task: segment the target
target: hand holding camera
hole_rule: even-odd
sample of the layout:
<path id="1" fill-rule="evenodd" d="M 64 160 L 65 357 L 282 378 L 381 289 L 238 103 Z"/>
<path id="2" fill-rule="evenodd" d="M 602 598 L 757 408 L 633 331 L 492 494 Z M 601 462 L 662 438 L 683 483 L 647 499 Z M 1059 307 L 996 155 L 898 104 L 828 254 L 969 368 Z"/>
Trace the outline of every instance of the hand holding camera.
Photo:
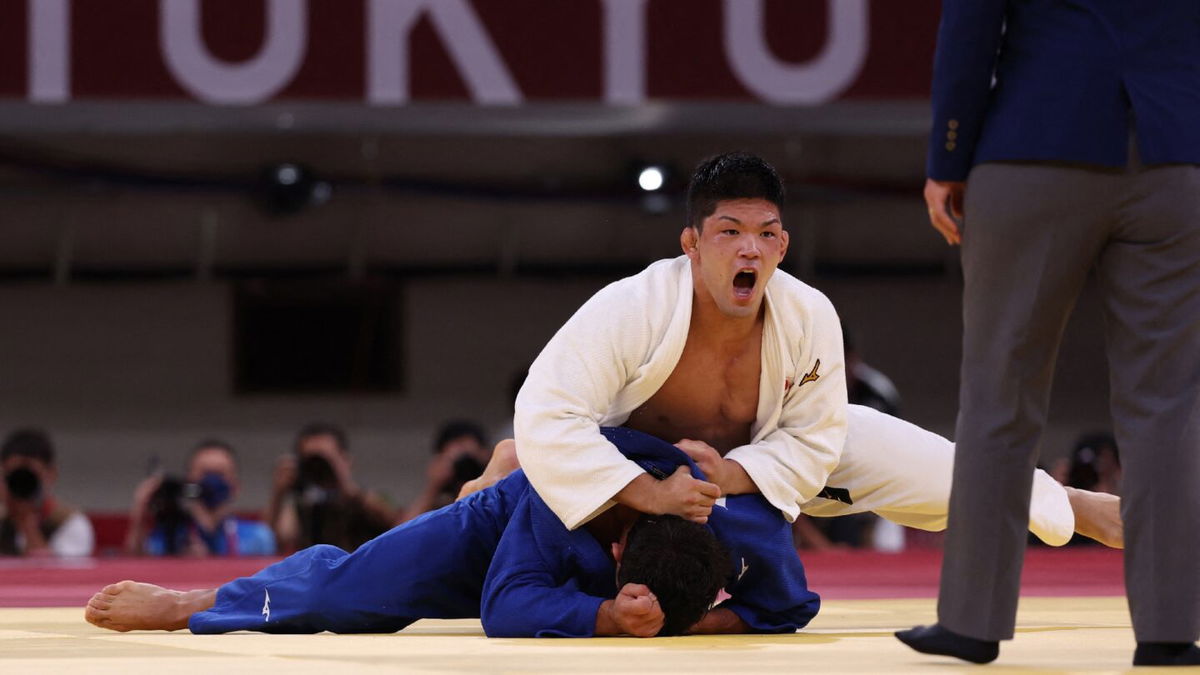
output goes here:
<path id="1" fill-rule="evenodd" d="M 42 530 L 43 504 L 46 493 L 46 486 L 41 475 L 33 466 L 19 465 L 11 468 L 4 474 L 4 503 L 8 518 L 16 529 L 26 541 L 26 554 L 39 555 L 48 553 L 47 542 Z"/>
<path id="2" fill-rule="evenodd" d="M 9 516 L 19 530 L 23 532 L 37 529 L 39 525 L 39 518 L 38 513 L 42 495 L 42 486 L 40 478 L 37 473 L 27 467 L 19 467 L 5 475 L 6 499 L 6 506 Z"/>
<path id="3" fill-rule="evenodd" d="M 347 498 L 357 496 L 359 491 L 350 474 L 349 463 L 342 454 L 331 448 L 318 447 L 297 456 L 293 461 L 295 477 L 292 488 L 302 503 L 321 503 L 341 497 Z M 282 461 L 277 468 L 277 490 L 281 481 L 280 473 L 288 471 Z"/>

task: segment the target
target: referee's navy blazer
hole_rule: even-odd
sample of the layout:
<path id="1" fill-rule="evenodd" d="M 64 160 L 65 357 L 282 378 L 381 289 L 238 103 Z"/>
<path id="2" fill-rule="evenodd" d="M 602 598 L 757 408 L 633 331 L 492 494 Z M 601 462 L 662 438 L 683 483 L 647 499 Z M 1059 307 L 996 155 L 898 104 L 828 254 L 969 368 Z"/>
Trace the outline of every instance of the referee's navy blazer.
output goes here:
<path id="1" fill-rule="evenodd" d="M 1125 167 L 1130 123 L 1134 123 L 1142 163 L 1200 163 L 1200 0 L 944 0 L 932 81 L 933 121 L 927 163 L 928 176 L 937 180 L 964 180 L 973 164 L 998 160 L 1055 160 L 1113 167 Z"/>

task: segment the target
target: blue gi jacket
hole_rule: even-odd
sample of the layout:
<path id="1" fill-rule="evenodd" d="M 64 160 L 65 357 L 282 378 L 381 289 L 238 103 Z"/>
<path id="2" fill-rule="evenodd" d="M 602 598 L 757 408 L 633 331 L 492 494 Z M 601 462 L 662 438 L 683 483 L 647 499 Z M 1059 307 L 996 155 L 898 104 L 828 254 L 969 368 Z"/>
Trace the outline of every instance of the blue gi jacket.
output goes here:
<path id="1" fill-rule="evenodd" d="M 326 544 L 307 548 L 254 574 L 221 586 L 213 608 L 191 616 L 188 627 L 195 634 L 246 630 L 276 633 L 336 632 L 341 633 L 394 632 L 422 618 L 469 618 L 482 616 L 489 636 L 591 636 L 599 603 L 616 595 L 615 569 L 601 545 L 585 530 L 568 531 L 538 496 L 520 470 L 493 486 L 390 530 L 350 553 Z M 807 589 L 803 568 L 793 548 L 789 524 L 762 497 L 747 495 L 728 498 L 723 506 L 715 507 L 709 524 L 732 555 L 728 606 L 758 632 L 792 631 L 806 624 L 818 610 L 818 597 Z M 613 444 L 652 473 L 664 478 L 685 462 L 696 476 L 700 472 L 682 452 L 661 440 L 628 429 L 604 429 Z"/>
<path id="2" fill-rule="evenodd" d="M 534 491 L 530 490 L 501 538 L 486 579 L 482 596 L 481 617 L 488 636 L 588 637 L 594 634 L 596 612 L 603 601 L 616 596 L 616 569 L 601 545 L 583 529 L 568 531 Z M 754 632 L 791 632 L 806 625 L 819 610 L 819 597 L 807 588 L 803 566 L 794 548 L 790 524 L 761 495 L 737 495 L 724 498 L 714 508 L 708 524 L 730 555 L 732 564 L 726 589 L 732 597 L 719 606 L 733 610 Z M 625 428 L 604 428 L 603 433 L 632 460 L 657 477 L 666 478 L 681 464 L 687 464 L 694 476 L 703 478 L 702 472 L 684 453 L 662 440 Z"/>
<path id="3" fill-rule="evenodd" d="M 934 65 L 932 95 L 933 116 L 926 175 L 937 180 L 965 180 L 972 165 L 996 160 L 1053 160 L 1113 167 L 1126 167 L 1129 129 L 1134 126 L 1142 163 L 1200 163 L 1200 2 L 1195 0 L 944 0 Z"/>

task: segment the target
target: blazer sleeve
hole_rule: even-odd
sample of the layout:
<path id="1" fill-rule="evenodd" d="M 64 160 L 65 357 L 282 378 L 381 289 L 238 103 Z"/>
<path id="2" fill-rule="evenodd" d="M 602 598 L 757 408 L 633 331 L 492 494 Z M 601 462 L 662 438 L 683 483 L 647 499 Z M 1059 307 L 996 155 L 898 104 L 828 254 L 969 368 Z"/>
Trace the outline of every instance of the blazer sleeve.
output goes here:
<path id="1" fill-rule="evenodd" d="M 964 181 L 968 175 L 991 95 L 993 79 L 1004 28 L 1006 0 L 943 0 L 933 69 L 932 92 L 932 123 L 927 156 L 927 176 L 942 181 Z"/>
<path id="2" fill-rule="evenodd" d="M 548 513 L 543 518 L 538 518 L 536 500 L 529 498 L 520 504 L 501 538 L 484 583 L 480 614 L 485 633 L 490 637 L 593 637 L 595 632 L 596 615 L 604 599 L 580 590 L 577 566 L 572 563 L 573 551 L 565 537 L 546 531 L 548 526 L 557 527 L 564 536 L 567 532 L 556 518 Z"/>

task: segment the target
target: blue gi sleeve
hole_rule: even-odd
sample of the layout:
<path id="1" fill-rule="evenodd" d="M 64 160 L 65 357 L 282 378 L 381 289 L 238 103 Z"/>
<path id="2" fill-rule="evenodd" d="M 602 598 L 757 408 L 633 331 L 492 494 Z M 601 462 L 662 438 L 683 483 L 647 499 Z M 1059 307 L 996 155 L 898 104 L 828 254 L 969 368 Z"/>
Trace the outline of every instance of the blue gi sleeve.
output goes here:
<path id="1" fill-rule="evenodd" d="M 615 596 L 615 568 L 594 538 L 584 530 L 568 531 L 562 523 L 536 495 L 531 493 L 518 507 L 502 536 L 484 583 L 481 605 L 481 620 L 488 637 L 590 637 L 594 635 L 597 611 L 604 600 Z"/>
<path id="2" fill-rule="evenodd" d="M 808 589 L 803 565 L 794 547 L 790 525 L 777 510 L 759 495 L 746 494 L 726 497 L 725 507 L 716 506 L 709 522 L 718 538 L 728 548 L 733 565 L 733 582 L 726 588 L 732 597 L 718 606 L 735 612 L 749 627 L 751 632 L 766 633 L 792 632 L 806 625 L 818 612 L 820 604 L 819 596 Z"/>
<path id="3" fill-rule="evenodd" d="M 933 67 L 932 93 L 932 126 L 927 155 L 927 176 L 935 180 L 960 181 L 966 180 L 991 96 L 992 83 L 1003 33 L 1006 0 L 944 0 Z"/>

